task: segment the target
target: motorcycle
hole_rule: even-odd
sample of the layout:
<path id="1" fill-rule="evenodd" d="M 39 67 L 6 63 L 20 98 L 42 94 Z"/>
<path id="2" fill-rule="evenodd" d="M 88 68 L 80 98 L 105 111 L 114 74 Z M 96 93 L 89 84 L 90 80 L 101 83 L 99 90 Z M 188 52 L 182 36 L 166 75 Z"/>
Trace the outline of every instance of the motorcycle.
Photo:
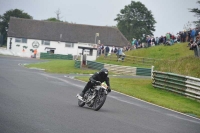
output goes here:
<path id="1" fill-rule="evenodd" d="M 97 111 L 102 107 L 106 100 L 108 92 L 107 89 L 107 85 L 105 83 L 101 83 L 97 85 L 96 83 L 93 88 L 91 88 L 87 91 L 86 92 L 83 97 L 83 99 L 78 93 L 77 96 L 78 100 L 78 104 L 81 108 L 82 107 L 86 104 L 89 107 L 94 109 L 94 111 Z"/>

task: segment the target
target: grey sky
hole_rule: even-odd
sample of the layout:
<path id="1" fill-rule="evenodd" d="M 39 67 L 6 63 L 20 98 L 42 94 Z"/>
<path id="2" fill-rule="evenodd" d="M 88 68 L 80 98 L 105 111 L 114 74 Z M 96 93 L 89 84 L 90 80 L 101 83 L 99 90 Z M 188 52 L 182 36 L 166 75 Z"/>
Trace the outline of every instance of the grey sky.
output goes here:
<path id="1" fill-rule="evenodd" d="M 7 11 L 11 9 L 20 9 L 32 16 L 33 16 L 33 19 L 40 20 L 46 19 L 52 17 L 57 17 L 55 12 L 59 9 L 61 13 L 60 16 L 63 21 L 73 22 L 79 24 L 97 25 L 102 26 L 113 26 L 118 23 L 114 20 L 121 9 L 123 9 L 125 5 L 131 4 L 131 0 L 0 0 L 0 14 L 3 15 Z M 154 33 L 155 36 L 160 36 L 165 34 L 168 32 L 175 34 L 180 31 L 184 30 L 183 27 L 188 21 L 192 21 L 197 20 L 193 13 L 189 12 L 188 8 L 193 8 L 198 7 L 197 0 L 136 0 L 141 2 L 150 10 L 151 10 L 154 17 L 157 22 L 155 26 L 156 26 L 156 30 Z"/>

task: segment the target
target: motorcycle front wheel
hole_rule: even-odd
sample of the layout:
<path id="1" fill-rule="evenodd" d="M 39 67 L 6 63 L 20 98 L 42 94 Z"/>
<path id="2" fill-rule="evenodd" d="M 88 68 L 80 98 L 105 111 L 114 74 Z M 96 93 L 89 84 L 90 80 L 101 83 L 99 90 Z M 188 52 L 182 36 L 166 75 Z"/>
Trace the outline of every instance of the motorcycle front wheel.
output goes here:
<path id="1" fill-rule="evenodd" d="M 102 95 L 97 95 L 95 99 L 93 107 L 94 111 L 98 111 L 103 105 L 105 102 L 107 95 L 104 93 L 100 94 Z"/>
<path id="2" fill-rule="evenodd" d="M 83 107 L 85 104 L 86 103 L 78 99 L 78 105 L 81 107 Z"/>

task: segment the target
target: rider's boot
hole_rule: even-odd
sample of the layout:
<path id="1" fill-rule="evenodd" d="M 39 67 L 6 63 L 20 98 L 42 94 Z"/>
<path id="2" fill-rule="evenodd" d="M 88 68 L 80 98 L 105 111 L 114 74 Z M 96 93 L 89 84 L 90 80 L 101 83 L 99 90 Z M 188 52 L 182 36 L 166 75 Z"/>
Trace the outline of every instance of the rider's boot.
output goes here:
<path id="1" fill-rule="evenodd" d="M 78 95 L 82 97 L 83 100 L 84 94 L 84 93 L 82 92 Z"/>

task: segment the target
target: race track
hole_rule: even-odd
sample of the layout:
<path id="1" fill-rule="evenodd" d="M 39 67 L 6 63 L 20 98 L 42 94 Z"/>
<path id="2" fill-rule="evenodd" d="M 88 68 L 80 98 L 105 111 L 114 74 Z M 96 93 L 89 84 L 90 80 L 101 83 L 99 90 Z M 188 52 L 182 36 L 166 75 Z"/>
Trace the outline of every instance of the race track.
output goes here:
<path id="1" fill-rule="evenodd" d="M 0 54 L 0 133 L 200 133 L 200 120 L 183 114 L 159 107 L 137 99 L 115 92 L 110 93 L 103 107 L 98 111 L 94 111 L 89 108 L 85 107 L 82 108 L 77 105 L 77 101 L 76 94 L 80 92 L 86 83 L 74 79 L 64 74 L 53 74 L 47 73 L 41 70 L 33 69 L 28 69 L 19 64 L 41 62 L 45 60 L 41 60 L 15 57 L 1 56 Z"/>

